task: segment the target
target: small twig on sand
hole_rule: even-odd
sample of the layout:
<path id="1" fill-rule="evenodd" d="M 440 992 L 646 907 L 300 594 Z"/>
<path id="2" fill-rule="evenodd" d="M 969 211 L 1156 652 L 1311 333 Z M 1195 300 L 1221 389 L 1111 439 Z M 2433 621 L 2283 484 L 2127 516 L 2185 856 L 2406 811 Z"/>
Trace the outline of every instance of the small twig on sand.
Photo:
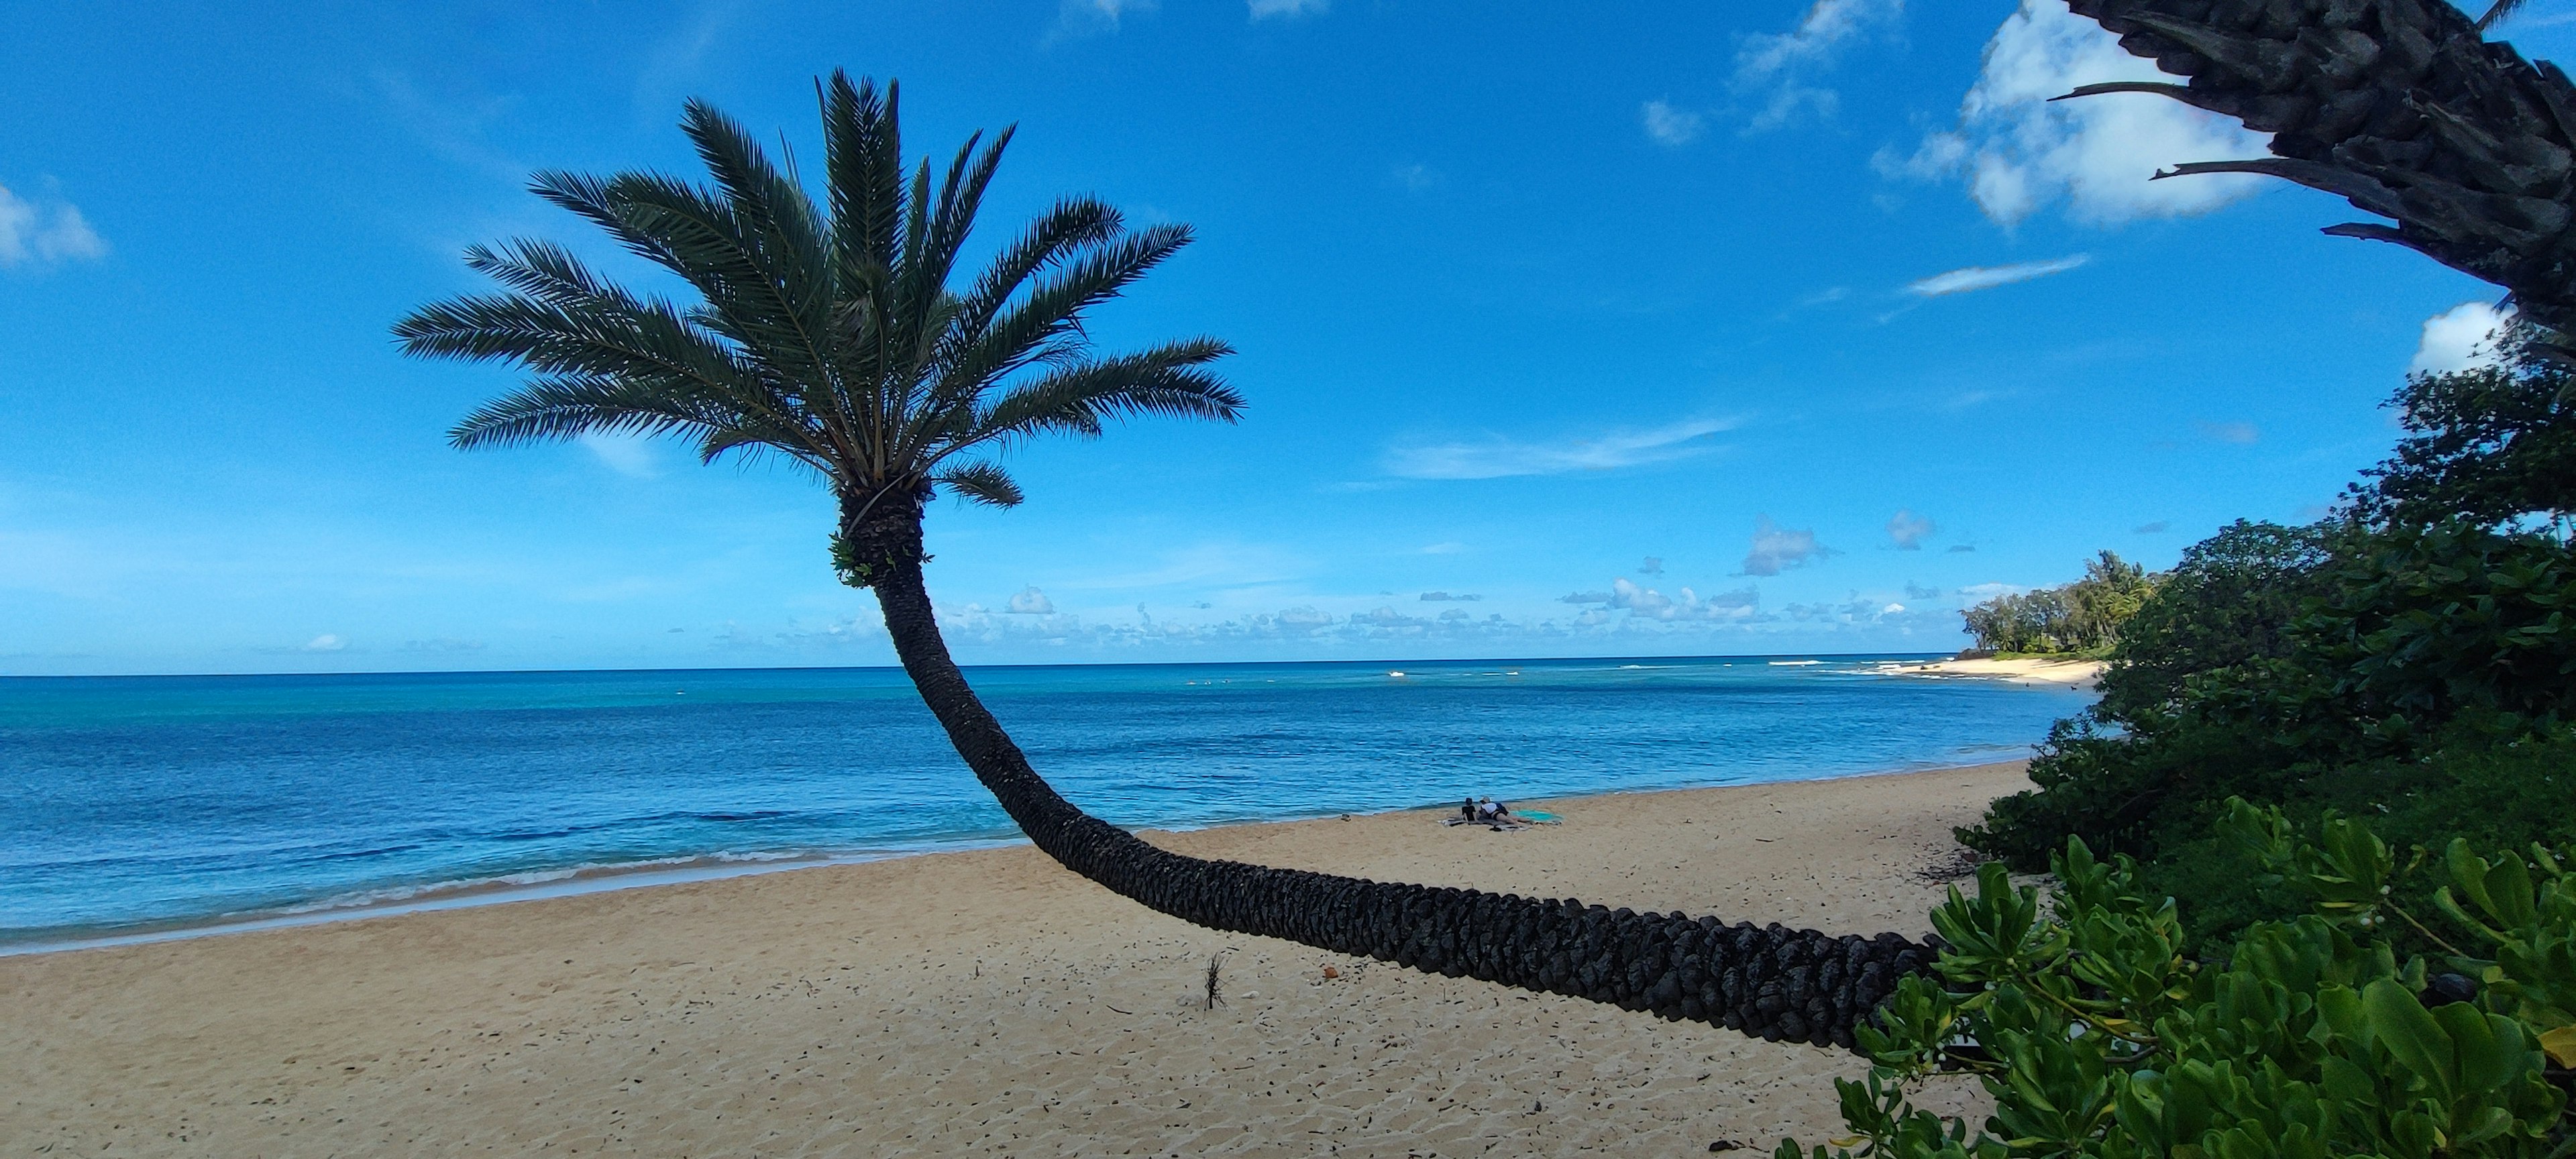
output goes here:
<path id="1" fill-rule="evenodd" d="M 1207 1009 L 1212 1011 L 1215 1006 L 1223 1002 L 1220 990 L 1220 975 L 1222 956 L 1225 951 L 1220 951 L 1211 955 L 1205 978 Z"/>

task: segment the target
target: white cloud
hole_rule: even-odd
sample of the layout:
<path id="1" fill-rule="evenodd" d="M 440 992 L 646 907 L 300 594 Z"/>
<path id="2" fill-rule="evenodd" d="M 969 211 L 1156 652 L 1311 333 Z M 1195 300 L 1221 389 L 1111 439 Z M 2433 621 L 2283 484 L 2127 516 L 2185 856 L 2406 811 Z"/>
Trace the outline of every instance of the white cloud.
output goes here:
<path id="1" fill-rule="evenodd" d="M 1673 147 L 1685 145 L 1700 136 L 1706 119 L 1699 113 L 1677 108 L 1666 101 L 1658 99 L 1645 102 L 1642 108 L 1642 123 L 1649 138 L 1662 145 Z"/>
<path id="2" fill-rule="evenodd" d="M 1158 0 L 1061 0 L 1057 30 L 1059 34 L 1083 31 L 1117 31 L 1125 15 L 1155 11 L 1159 5 Z"/>
<path id="3" fill-rule="evenodd" d="M 343 636 L 327 633 L 318 636 L 304 644 L 300 650 L 307 652 L 327 653 L 347 650 L 348 642 Z"/>
<path id="4" fill-rule="evenodd" d="M 1716 449 L 1708 437 L 1736 427 L 1734 420 L 1700 418 L 1645 431 L 1621 432 L 1556 444 L 1542 444 L 1495 438 L 1479 442 L 1457 442 L 1393 448 L 1384 456 L 1384 468 L 1390 475 L 1417 479 L 1460 480 L 1559 474 L 1630 467 L 1692 457 Z"/>
<path id="5" fill-rule="evenodd" d="M 1832 115 L 1839 103 L 1836 92 L 1804 82 L 1805 73 L 1830 65 L 1837 48 L 1879 25 L 1894 25 L 1902 16 L 1904 0 L 1815 0 L 1794 31 L 1748 36 L 1739 51 L 1733 85 L 1738 92 L 1768 92 L 1748 128 L 1757 131 L 1780 127 L 1809 109 L 1821 117 Z"/>
<path id="6" fill-rule="evenodd" d="M 1919 550 L 1923 541 L 1936 529 L 1932 520 L 1916 516 L 1908 510 L 1900 509 L 1887 523 L 1886 530 L 1896 549 L 1910 551 Z"/>
<path id="7" fill-rule="evenodd" d="M 1009 597 L 1006 608 L 1007 613 L 1029 615 L 1053 615 L 1055 608 L 1048 596 L 1034 584 Z"/>
<path id="8" fill-rule="evenodd" d="M 1440 175 L 1422 163 L 1394 167 L 1392 173 L 1397 183 L 1409 191 L 1422 192 L 1436 185 Z"/>
<path id="9" fill-rule="evenodd" d="M 1259 20 L 1271 17 L 1293 18 L 1313 14 L 1320 14 L 1329 10 L 1329 0 L 1248 0 L 1250 19 Z"/>
<path id="10" fill-rule="evenodd" d="M 2419 347 L 2409 368 L 2409 372 L 2443 374 L 2495 362 L 2486 340 L 2511 317 L 2510 311 L 2501 311 L 2487 301 L 2469 301 L 2424 321 Z"/>
<path id="11" fill-rule="evenodd" d="M 101 259 L 109 250 L 106 243 L 89 224 L 77 207 L 56 198 L 40 203 L 20 197 L 5 186 L 0 186 L 0 268 L 45 267 L 68 261 Z"/>
<path id="12" fill-rule="evenodd" d="M 1905 291 L 1923 298 L 1983 290 L 2067 272 L 2089 264 L 2089 255 L 2080 253 L 2059 259 L 1991 267 L 1966 267 L 1923 278 L 1907 285 Z"/>
<path id="13" fill-rule="evenodd" d="M 2259 440 L 2259 430 L 2253 424 L 2244 422 L 2204 422 L 2195 424 L 2203 435 L 2216 441 L 2240 445 L 2249 445 Z"/>
<path id="14" fill-rule="evenodd" d="M 1767 516 L 1759 516 L 1749 553 L 1744 560 L 1742 574 L 1754 576 L 1776 576 L 1786 569 L 1798 567 L 1834 554 L 1833 550 L 1818 543 L 1814 531 L 1780 528 Z"/>
<path id="15" fill-rule="evenodd" d="M 2063 199 L 2078 219 L 2100 223 L 2207 213 L 2259 190 L 2261 179 L 2248 175 L 2209 175 L 2150 182 L 2156 169 L 2173 164 L 2265 155 L 2265 138 L 2229 120 L 2154 94 L 2115 94 L 2049 103 L 2080 85 L 2117 81 L 2180 82 L 2120 47 L 2115 36 L 2068 10 L 2063 0 L 2024 0 L 2021 9 L 2005 21 L 1986 47 L 1981 74 L 1963 101 L 1957 129 L 1928 136 L 1910 157 L 1883 150 L 1876 163 L 1883 173 L 1927 179 L 1962 177 L 1985 214 L 2001 224 L 2014 224 L 2049 203 Z"/>
<path id="16" fill-rule="evenodd" d="M 1475 602 L 1483 600 L 1483 596 L 1478 594 L 1455 594 L 1445 591 L 1428 591 L 1420 594 L 1419 600 L 1426 602 Z"/>
<path id="17" fill-rule="evenodd" d="M 638 436 L 586 432 L 577 439 L 603 465 L 620 474 L 636 478 L 655 478 L 660 474 L 658 463 L 649 439 Z"/>

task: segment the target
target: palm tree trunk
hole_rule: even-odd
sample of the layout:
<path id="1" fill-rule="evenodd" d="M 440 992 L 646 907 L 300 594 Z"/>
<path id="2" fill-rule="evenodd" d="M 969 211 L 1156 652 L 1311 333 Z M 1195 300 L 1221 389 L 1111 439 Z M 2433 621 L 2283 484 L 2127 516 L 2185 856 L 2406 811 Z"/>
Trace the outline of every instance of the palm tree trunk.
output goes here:
<path id="1" fill-rule="evenodd" d="M 1893 933 L 1867 938 L 1668 915 L 1450 888 L 1438 888 L 1194 858 L 1165 851 L 1079 810 L 1043 780 L 976 695 L 945 648 L 923 580 L 917 515 L 907 528 L 869 527 L 873 545 L 909 536 L 893 550 L 868 553 L 884 561 L 870 576 L 901 663 L 967 765 L 1040 849 L 1071 870 L 1150 908 L 1210 928 L 1280 938 L 1334 952 L 1389 961 L 1430 972 L 1585 998 L 1664 1017 L 1711 1022 L 1771 1040 L 1852 1047 L 1855 1031 L 1905 974 L 1928 969 L 1934 951 Z"/>
<path id="2" fill-rule="evenodd" d="M 2368 222 L 2328 227 L 2327 233 L 2394 242 L 2510 291 L 2523 317 L 2557 333 L 2562 356 L 2576 340 L 2576 89 L 2554 64 L 2526 62 L 2509 44 L 2484 42 L 2479 27 L 2445 0 L 2078 0 L 2069 7 L 2121 37 L 2121 46 L 2188 84 L 2115 83 L 2080 87 L 2074 95 L 2150 91 L 2238 119 L 2251 129 L 2272 134 L 2272 157 L 2179 165 L 2172 174 L 2256 171 L 2346 197 L 2356 208 L 2397 221 L 2394 227 Z"/>

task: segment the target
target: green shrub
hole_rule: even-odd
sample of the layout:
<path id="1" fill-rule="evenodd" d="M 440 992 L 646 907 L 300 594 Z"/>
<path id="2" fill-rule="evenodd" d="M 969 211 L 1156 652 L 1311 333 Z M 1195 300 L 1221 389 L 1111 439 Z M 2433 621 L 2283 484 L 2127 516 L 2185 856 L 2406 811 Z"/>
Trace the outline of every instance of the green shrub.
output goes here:
<path id="1" fill-rule="evenodd" d="M 2222 964 L 2190 957 L 2178 905 L 2141 890 L 2129 859 L 2100 863 L 2079 839 L 2054 860 L 2059 885 L 2045 913 L 2036 888 L 2013 886 L 2000 865 L 1983 866 L 1973 898 L 1954 889 L 1932 918 L 1946 944 L 1934 977 L 1909 977 L 1860 1038 L 1875 1065 L 1864 1081 L 1837 1080 L 1844 1118 L 1861 1154 L 1911 1159 L 2076 1155 L 2312 1159 L 2348 1155 L 2557 1159 L 2576 1151 L 2567 1068 L 2576 1065 L 2576 878 L 2543 848 L 2484 859 L 2456 841 L 2438 865 L 2401 860 L 2362 823 L 2330 819 L 2310 844 L 2278 810 L 2232 802 L 2224 829 L 2277 887 L 2306 899 L 2307 914 L 2246 929 Z M 1914 1107 L 1908 1086 L 1943 1070 L 1975 1072 L 1996 1102 L 1982 1129 Z M 2394 902 L 2419 874 L 2439 879 L 2432 910 L 2418 914 Z M 2440 958 L 2399 954 L 2389 935 L 2402 928 L 2443 946 Z M 1826 1159 L 1828 1149 L 1782 1141 L 1776 1159 Z"/>
<path id="2" fill-rule="evenodd" d="M 2352 525 L 2291 529 L 2241 524 L 2193 551 L 2133 619 L 2104 676 L 2104 699 L 2092 711 L 2052 731 L 2032 765 L 2033 790 L 1998 801 L 1981 823 L 1959 831 L 1961 841 L 2020 869 L 2035 869 L 2070 836 L 2151 862 L 2207 836 L 2227 796 L 2291 805 L 2333 799 L 2336 784 L 2358 775 L 2393 791 L 2406 790 L 2431 765 L 2518 743 L 2576 715 L 2576 549 L 2548 534 L 2495 531 L 2451 523 L 2428 528 L 2367 529 Z M 2501 818 L 2514 840 L 2537 838 L 2538 817 Z"/>

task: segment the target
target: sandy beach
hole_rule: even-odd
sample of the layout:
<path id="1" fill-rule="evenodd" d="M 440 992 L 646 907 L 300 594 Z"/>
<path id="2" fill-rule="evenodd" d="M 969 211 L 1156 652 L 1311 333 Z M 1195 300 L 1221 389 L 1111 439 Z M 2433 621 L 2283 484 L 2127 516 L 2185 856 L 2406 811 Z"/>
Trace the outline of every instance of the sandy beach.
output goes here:
<path id="1" fill-rule="evenodd" d="M 2104 667 L 2101 661 L 2036 658 L 1990 659 L 1955 659 L 1915 663 L 1891 663 L 1878 670 L 1885 674 L 1923 678 L 1979 679 L 2030 685 L 2056 685 L 2074 689 L 2089 689 L 2094 685 Z"/>
<path id="2" fill-rule="evenodd" d="M 1191 927 L 1153 914 L 1018 847 L 0 960 L 0 1137 L 12 1154 L 295 1156 L 332 1154 L 1450 1156 L 1703 1154 L 1722 1139 L 1766 1150 L 1785 1132 L 1813 1142 L 1839 1132 L 1830 1078 L 1863 1069 L 1851 1056 L 1747 1039 L 1732 1032 Z M 1948 831 L 2024 782 L 2019 762 L 1902 775 L 1527 803 L 1563 814 L 1567 824 L 1504 834 L 1401 813 L 1148 836 L 1191 854 L 1851 932 L 1922 932 L 1954 850 Z M 1223 1004 L 1206 1008 L 1209 956 L 1221 955 Z"/>

